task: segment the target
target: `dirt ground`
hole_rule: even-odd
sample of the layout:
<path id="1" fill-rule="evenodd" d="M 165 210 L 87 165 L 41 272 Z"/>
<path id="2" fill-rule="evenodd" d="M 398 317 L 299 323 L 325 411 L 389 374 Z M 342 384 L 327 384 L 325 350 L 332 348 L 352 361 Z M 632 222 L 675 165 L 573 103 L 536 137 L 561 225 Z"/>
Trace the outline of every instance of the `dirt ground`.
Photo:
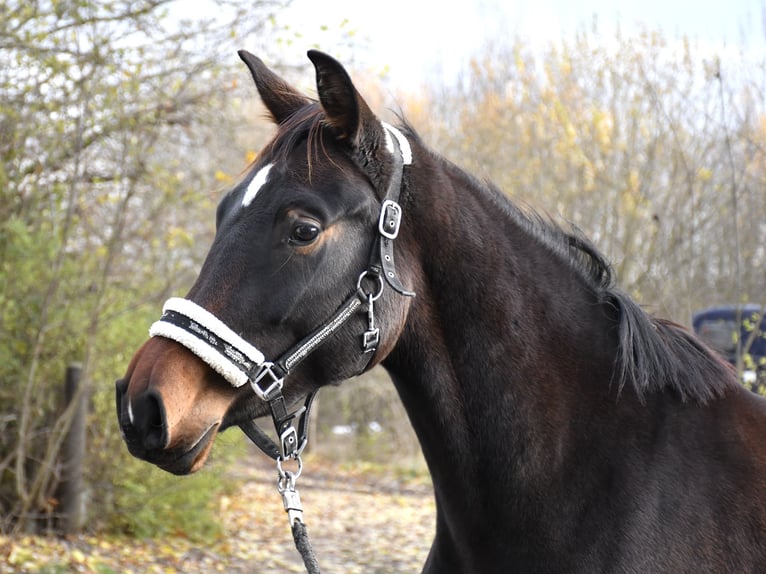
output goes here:
<path id="1" fill-rule="evenodd" d="M 208 547 L 197 546 L 184 539 L 142 540 L 85 536 L 65 540 L 39 537 L 0 538 L 0 573 L 31 573 L 48 574 L 69 573 L 118 574 L 170 573 L 200 574 L 216 572 L 262 574 L 306 571 L 294 545 L 280 497 L 275 488 L 276 471 L 259 464 L 257 468 L 236 470 L 243 485 L 236 494 L 220 498 L 220 511 L 226 534 L 221 540 Z M 421 572 L 434 534 L 435 512 L 431 486 L 425 478 L 398 478 L 393 474 L 341 469 L 319 461 L 308 461 L 298 485 L 305 512 L 304 517 L 323 574 L 391 574 Z"/>

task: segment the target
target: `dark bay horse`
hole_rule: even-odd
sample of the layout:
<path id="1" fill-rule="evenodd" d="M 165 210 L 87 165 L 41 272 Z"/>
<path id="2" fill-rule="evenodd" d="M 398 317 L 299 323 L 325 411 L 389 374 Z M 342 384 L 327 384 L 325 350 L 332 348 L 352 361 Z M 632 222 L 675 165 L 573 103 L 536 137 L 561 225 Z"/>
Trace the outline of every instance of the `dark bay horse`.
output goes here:
<path id="1" fill-rule="evenodd" d="M 204 464 L 217 433 L 268 413 L 275 388 L 288 411 L 322 385 L 338 383 L 381 363 L 389 372 L 418 436 L 433 479 L 437 507 L 436 534 L 424 571 L 433 573 L 766 572 L 766 401 L 740 388 L 731 369 L 680 326 L 650 316 L 614 285 L 609 265 L 587 239 L 520 208 L 498 192 L 427 149 L 410 127 L 384 125 L 370 110 L 340 63 L 317 51 L 308 52 L 316 70 L 318 102 L 299 93 L 250 54 L 241 52 L 278 132 L 218 207 L 216 236 L 198 278 L 185 299 L 168 301 L 164 315 L 117 385 L 117 413 L 130 452 L 177 475 L 195 471 Z M 254 364 L 268 380 L 253 384 Z M 211 356 L 206 349 L 229 337 Z M 188 339 L 189 328 L 204 332 Z"/>

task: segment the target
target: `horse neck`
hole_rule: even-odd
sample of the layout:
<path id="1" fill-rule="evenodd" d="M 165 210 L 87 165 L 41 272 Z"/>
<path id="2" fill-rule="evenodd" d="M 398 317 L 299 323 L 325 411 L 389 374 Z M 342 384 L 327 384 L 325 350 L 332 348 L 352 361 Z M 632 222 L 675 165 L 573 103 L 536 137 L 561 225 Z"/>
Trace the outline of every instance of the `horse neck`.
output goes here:
<path id="1" fill-rule="evenodd" d="M 577 419 L 588 415 L 583 397 L 608 390 L 615 345 L 609 338 L 605 312 L 581 274 L 575 273 L 566 261 L 502 206 L 504 201 L 453 167 L 435 162 L 412 176 L 403 241 L 418 255 L 419 267 L 411 279 L 418 294 L 411 307 L 404 333 L 384 365 L 390 372 L 421 443 L 435 485 L 437 502 L 450 500 L 441 507 L 488 505 L 487 512 L 497 513 L 496 487 L 520 493 L 530 485 L 540 486 L 540 477 L 548 481 L 569 455 L 568 430 Z"/>

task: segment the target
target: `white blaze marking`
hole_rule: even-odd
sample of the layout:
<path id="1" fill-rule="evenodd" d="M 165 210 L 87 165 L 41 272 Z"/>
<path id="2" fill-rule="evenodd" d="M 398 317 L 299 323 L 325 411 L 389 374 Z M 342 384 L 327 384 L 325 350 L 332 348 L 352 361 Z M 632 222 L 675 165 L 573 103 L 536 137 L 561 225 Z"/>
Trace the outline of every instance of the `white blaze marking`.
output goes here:
<path id="1" fill-rule="evenodd" d="M 248 207 L 251 203 L 260 189 L 266 184 L 270 170 L 274 164 L 268 164 L 260 170 L 253 178 L 248 186 L 248 187 L 242 201 L 242 207 Z"/>

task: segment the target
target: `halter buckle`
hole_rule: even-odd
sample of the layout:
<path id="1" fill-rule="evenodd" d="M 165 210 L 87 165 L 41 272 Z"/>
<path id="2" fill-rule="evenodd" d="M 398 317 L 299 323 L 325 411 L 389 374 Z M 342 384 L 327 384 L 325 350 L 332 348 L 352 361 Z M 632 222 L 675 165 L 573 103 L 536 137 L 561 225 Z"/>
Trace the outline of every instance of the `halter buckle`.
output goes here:
<path id="1" fill-rule="evenodd" d="M 301 445 L 298 444 L 298 433 L 294 426 L 291 423 L 281 434 L 280 438 L 282 454 L 282 459 L 293 459 L 300 455 L 302 450 Z"/>
<path id="2" fill-rule="evenodd" d="M 366 331 L 363 334 L 362 348 L 364 353 L 374 352 L 379 344 L 380 340 L 380 334 L 378 328 L 374 328 Z"/>
<path id="3" fill-rule="evenodd" d="M 388 199 L 382 203 L 378 226 L 378 230 L 381 235 L 391 240 L 395 239 L 398 235 L 402 217 L 402 207 L 395 201 Z"/>
<path id="4" fill-rule="evenodd" d="M 278 376 L 273 370 L 274 364 L 268 361 L 261 364 L 258 372 L 255 377 L 251 380 L 251 387 L 255 393 L 261 400 L 268 401 L 271 397 L 270 395 L 276 391 L 281 391 L 284 382 L 284 378 Z M 270 384 L 265 390 L 259 385 L 260 381 L 268 376 Z"/>
<path id="5" fill-rule="evenodd" d="M 380 330 L 375 326 L 374 309 L 374 297 L 371 293 L 368 297 L 368 308 L 367 312 L 368 316 L 368 329 L 363 334 L 363 342 L 362 346 L 364 354 L 365 353 L 375 352 L 380 341 Z"/>

